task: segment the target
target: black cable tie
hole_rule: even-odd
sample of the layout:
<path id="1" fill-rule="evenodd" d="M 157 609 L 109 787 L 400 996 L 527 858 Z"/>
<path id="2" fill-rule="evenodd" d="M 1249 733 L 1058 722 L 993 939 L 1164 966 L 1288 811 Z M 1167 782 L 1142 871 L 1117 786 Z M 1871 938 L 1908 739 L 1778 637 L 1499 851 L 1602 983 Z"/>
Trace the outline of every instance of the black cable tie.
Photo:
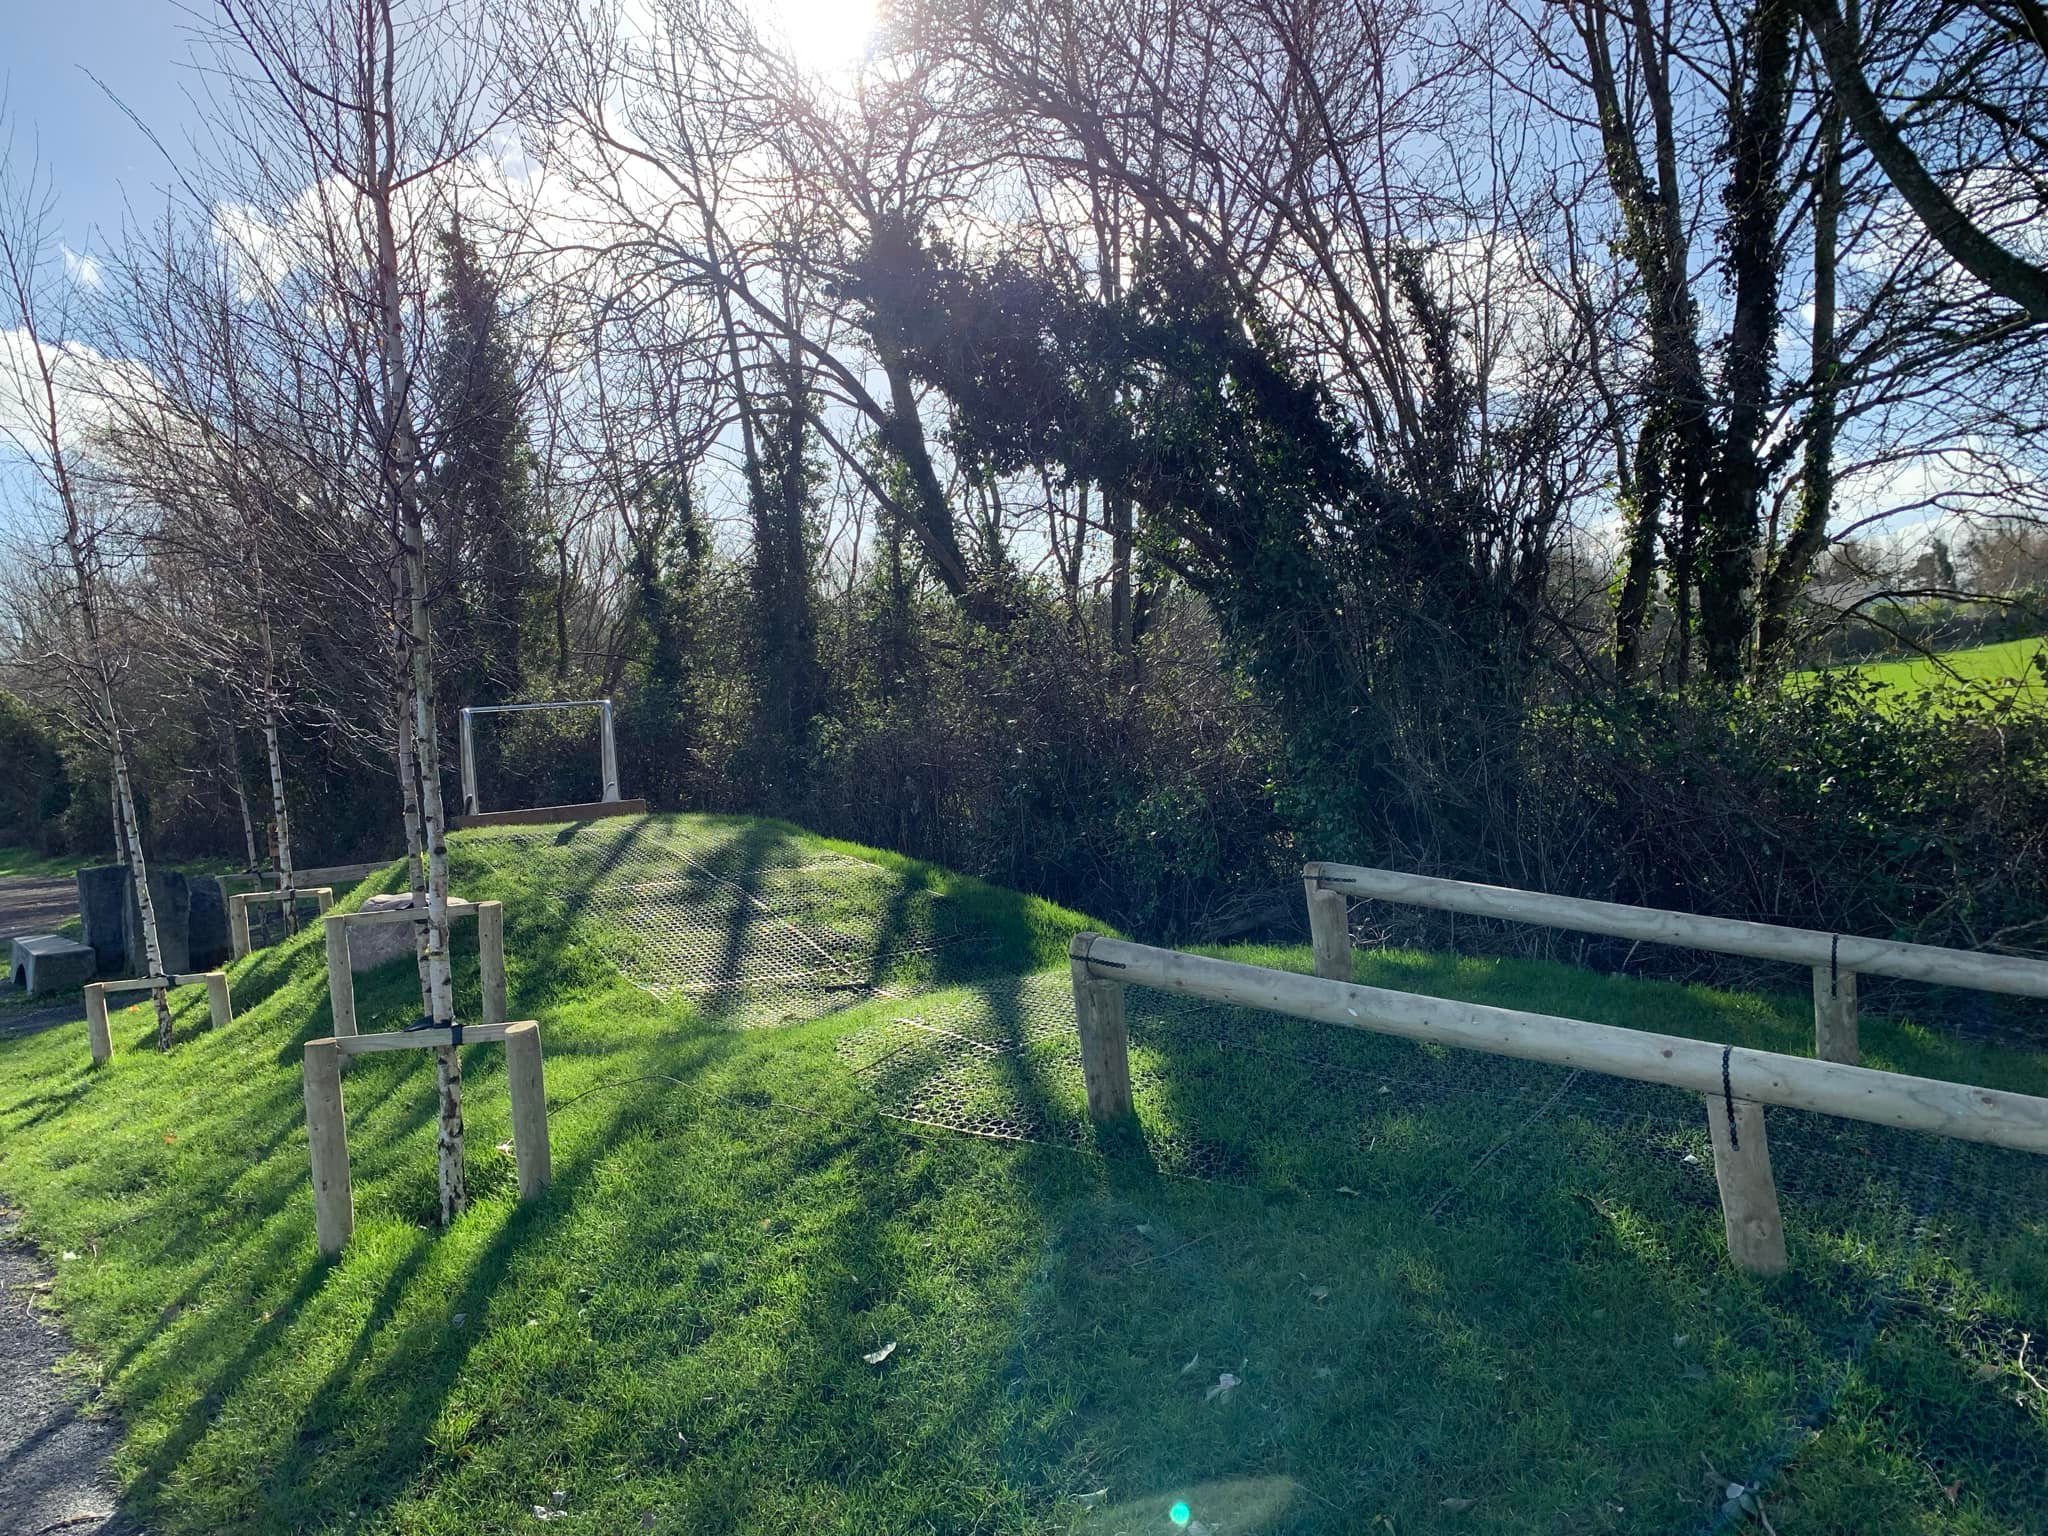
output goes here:
<path id="1" fill-rule="evenodd" d="M 463 1026 L 458 1020 L 451 1020 L 448 1026 L 450 1033 L 450 1039 L 449 1043 L 451 1047 L 460 1047 L 463 1043 Z"/>
<path id="2" fill-rule="evenodd" d="M 1830 998 L 1839 997 L 1839 962 L 1838 957 L 1840 934 L 1832 934 L 1831 939 L 1830 964 Z"/>
<path id="3" fill-rule="evenodd" d="M 1725 1045 L 1722 1060 L 1722 1072 L 1725 1108 L 1727 1117 L 1728 1133 L 1731 1152 L 1739 1150 L 1739 1138 L 1733 1100 L 1730 1070 L 1730 1059 L 1732 1055 L 1732 1045 Z"/>

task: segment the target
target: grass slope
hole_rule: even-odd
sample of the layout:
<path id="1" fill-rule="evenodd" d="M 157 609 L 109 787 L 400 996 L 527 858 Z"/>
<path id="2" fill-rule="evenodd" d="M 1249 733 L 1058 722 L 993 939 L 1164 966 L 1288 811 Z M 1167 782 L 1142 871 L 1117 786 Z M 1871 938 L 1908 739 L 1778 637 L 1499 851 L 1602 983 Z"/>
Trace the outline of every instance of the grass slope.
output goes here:
<path id="1" fill-rule="evenodd" d="M 664 821 L 740 884 L 808 859 L 844 925 L 939 935 L 871 978 L 895 993 L 820 1019 L 752 1030 L 714 998 L 658 1000 L 623 981 L 612 960 L 638 943 L 584 900 L 605 862 L 578 839 L 456 838 L 457 889 L 506 901 L 513 1012 L 543 1020 L 557 1183 L 539 1203 L 516 1205 L 499 1053 L 465 1053 L 472 1210 L 446 1235 L 428 1230 L 435 1203 L 431 1066 L 408 1053 L 358 1059 L 346 1079 L 359 1228 L 339 1262 L 315 1259 L 297 1066 L 303 1040 L 328 1031 L 319 936 L 307 933 L 236 967 L 237 1025 L 208 1032 L 200 993 L 180 998 L 175 1052 L 152 1053 L 146 1009 L 118 1014 L 113 1065 L 88 1069 L 81 1026 L 0 1043 L 0 1184 L 59 1263 L 56 1299 L 129 1429 L 117 1469 L 154 1532 L 521 1532 L 561 1489 L 560 1532 L 1168 1532 L 1175 1500 L 1210 1532 L 1700 1531 L 1727 1487 L 1790 1459 L 1766 1495 L 1780 1531 L 2038 1531 L 2048 1473 L 2048 1409 L 2016 1360 L 2021 1332 L 2048 1333 L 2048 1233 L 2038 1224 L 1995 1235 L 1960 1266 L 1853 1202 L 1824 1214 L 1788 1202 L 1794 1274 L 1765 1284 L 1727 1269 L 1699 1128 L 1667 1144 L 1567 1103 L 1490 1162 L 1469 1156 L 1509 1127 L 1487 1094 L 1422 1102 L 1392 1091 L 1363 1115 L 1328 1117 L 1299 1032 L 1270 1020 L 1252 1053 L 1218 1043 L 1138 1049 L 1140 1125 L 1078 1150 L 962 1137 L 886 1120 L 843 1047 L 902 1018 L 1007 1018 L 1030 987 L 1057 989 L 1075 914 L 906 861 L 756 822 Z M 1360 979 L 1795 1049 L 1807 1029 L 1797 1002 L 1594 977 L 1567 967 L 1392 953 L 1360 956 Z M 1871 1020 L 1865 1037 L 1880 1062 L 2048 1091 L 2038 1061 Z M 1049 1040 L 1002 1063 L 1051 1124 L 1085 1124 L 1069 1045 Z M 1238 1186 L 1159 1177 L 1150 1153 L 1192 1136 L 1239 1150 Z M 404 963 L 358 986 L 363 1028 L 396 1027 L 417 1001 Z M 1482 1090 L 1498 1062 L 1452 1063 Z M 1302 951 L 1234 952 L 1305 969 Z"/>

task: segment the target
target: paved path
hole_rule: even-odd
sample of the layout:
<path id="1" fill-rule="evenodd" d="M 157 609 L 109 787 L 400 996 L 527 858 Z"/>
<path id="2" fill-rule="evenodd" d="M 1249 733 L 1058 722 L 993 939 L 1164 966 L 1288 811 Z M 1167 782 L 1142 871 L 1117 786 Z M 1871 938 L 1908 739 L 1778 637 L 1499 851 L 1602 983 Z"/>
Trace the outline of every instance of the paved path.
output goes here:
<path id="1" fill-rule="evenodd" d="M 53 932 L 65 920 L 77 914 L 77 886 L 74 878 L 10 878 L 0 878 L 0 947 L 17 935 Z"/>
<path id="2" fill-rule="evenodd" d="M 0 964 L 9 961 L 13 936 L 51 932 L 77 912 L 77 889 L 74 877 L 26 878 L 0 878 Z M 11 973 L 0 979 L 7 984 L 0 991 L 0 1038 L 31 1032 L 83 1017 L 82 1004 L 75 992 L 39 1005 L 13 994 Z"/>
<path id="3" fill-rule="evenodd" d="M 53 1371 L 69 1345 L 41 1308 L 50 1270 L 33 1248 L 16 1238 L 16 1214 L 0 1206 L 0 1536 L 141 1536 L 140 1527 L 121 1513 L 106 1463 L 119 1433 L 112 1421 L 92 1416 L 79 1384 Z"/>

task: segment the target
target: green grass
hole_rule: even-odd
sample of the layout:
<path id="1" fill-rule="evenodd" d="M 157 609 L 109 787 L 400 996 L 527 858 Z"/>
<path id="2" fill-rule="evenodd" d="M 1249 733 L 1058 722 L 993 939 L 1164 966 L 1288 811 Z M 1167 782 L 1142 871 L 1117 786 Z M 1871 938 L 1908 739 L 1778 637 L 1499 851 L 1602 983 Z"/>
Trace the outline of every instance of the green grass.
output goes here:
<path id="1" fill-rule="evenodd" d="M 513 1013 L 543 1021 L 556 1182 L 540 1202 L 516 1204 L 500 1053 L 465 1053 L 471 1212 L 436 1233 L 431 1065 L 409 1052 L 358 1059 L 347 1078 L 358 1231 L 338 1262 L 315 1258 L 298 1070 L 302 1041 L 328 1030 L 319 936 L 308 932 L 235 967 L 236 1026 L 208 1032 L 202 994 L 178 995 L 178 1047 L 157 1057 L 146 1008 L 118 1013 L 112 1066 L 89 1070 L 81 1025 L 0 1043 L 0 1184 L 59 1263 L 56 1301 L 128 1430 L 116 1470 L 153 1532 L 520 1532 L 559 1488 L 562 1532 L 1166 1532 L 1177 1499 L 1211 1532 L 1701 1531 L 1734 1481 L 1786 1464 L 1763 1492 L 1780 1532 L 2036 1532 L 2048 1483 L 2048 1407 L 2016 1363 L 2023 1331 L 2048 1337 L 2048 1232 L 2035 1217 L 1959 1248 L 1915 1238 L 1875 1200 L 1786 1201 L 1793 1273 L 1765 1283 L 1726 1266 L 1698 1122 L 1673 1134 L 1652 1117 L 1602 1118 L 1573 1096 L 1520 1132 L 1509 1063 L 1345 1036 L 1342 1068 L 1407 1073 L 1361 1111 L 1326 1098 L 1317 1031 L 1267 1019 L 1252 1054 L 1219 1041 L 1134 1042 L 1139 1124 L 1098 1137 L 1087 1130 L 1068 1042 L 1048 1038 L 1001 1059 L 980 1091 L 1024 1101 L 1077 1148 L 976 1139 L 887 1120 L 847 1053 L 907 1017 L 995 1028 L 1061 981 L 1076 914 L 919 865 L 766 824 L 691 818 L 668 828 L 744 884 L 779 859 L 863 858 L 813 871 L 836 927 L 938 936 L 872 978 L 890 994 L 820 1019 L 761 1028 L 712 999 L 660 1001 L 623 980 L 611 961 L 645 939 L 594 918 L 582 898 L 606 862 L 582 833 L 548 849 L 492 833 L 454 839 L 457 889 L 506 901 Z M 1760 1045 L 1804 1048 L 1800 1001 L 1605 978 L 1555 965 L 1383 952 L 1359 957 L 1359 979 Z M 2039 1058 L 1869 1019 L 1864 1038 L 1875 1063 L 2048 1092 Z M 358 985 L 362 1028 L 396 1027 L 417 1002 L 403 962 Z M 1172 1148 L 1197 1141 L 1232 1151 L 1234 1184 L 1161 1177 Z M 1432 1070 L 1479 1092 L 1417 1096 Z M 475 965 L 459 940 L 459 997 L 475 999 Z M 1230 953 L 1306 969 L 1300 949 Z"/>
<path id="2" fill-rule="evenodd" d="M 1866 663 L 1840 668 L 1893 691 L 1897 707 L 1920 702 L 1943 689 L 1961 687 L 1991 699 L 2031 709 L 2048 709 L 2048 675 L 2042 671 L 2044 656 L 2048 656 L 2048 639 L 2032 638 L 1968 648 L 1930 656 Z M 1792 679 L 1811 678 L 1814 674 L 1802 673 Z"/>
<path id="3" fill-rule="evenodd" d="M 74 854 L 45 855 L 17 846 L 0 844 L 0 878 L 63 878 L 75 874 L 78 869 L 111 863 L 114 857 L 110 852 L 88 856 Z M 167 862 L 151 861 L 152 870 L 159 868 L 189 875 L 207 875 L 227 873 L 239 868 L 231 860 L 219 858 L 202 858 L 192 860 Z"/>

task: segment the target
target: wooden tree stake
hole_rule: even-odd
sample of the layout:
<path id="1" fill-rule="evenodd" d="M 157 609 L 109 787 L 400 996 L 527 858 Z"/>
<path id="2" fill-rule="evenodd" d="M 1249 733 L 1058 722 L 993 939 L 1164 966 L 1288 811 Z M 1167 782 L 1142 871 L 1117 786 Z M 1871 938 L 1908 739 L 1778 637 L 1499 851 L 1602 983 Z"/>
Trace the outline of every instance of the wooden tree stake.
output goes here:
<path id="1" fill-rule="evenodd" d="M 551 1159 L 541 1044 L 537 1024 L 525 1021 L 507 1026 L 504 1039 L 514 1144 L 520 1199 L 530 1199 L 551 1182 Z"/>
<path id="2" fill-rule="evenodd" d="M 111 1036 L 104 985 L 90 982 L 84 989 L 84 996 L 91 1056 L 95 1065 L 104 1065 L 110 1060 L 112 1052 Z"/>
<path id="3" fill-rule="evenodd" d="M 335 1036 L 355 1036 L 357 1032 L 351 953 L 346 917 L 329 917 L 323 918 L 327 978 L 334 1032 Z"/>
<path id="4" fill-rule="evenodd" d="M 475 910 L 479 955 L 483 1023 L 504 1023 L 507 1013 L 507 997 L 504 943 L 504 910 L 501 901 L 485 901 L 477 904 Z"/>
<path id="5" fill-rule="evenodd" d="M 353 1231 L 353 1200 L 340 1071 L 341 1053 L 334 1039 L 309 1041 L 304 1050 L 304 1090 L 315 1201 L 316 1237 L 321 1254 L 339 1254 Z"/>
<path id="6" fill-rule="evenodd" d="M 207 990 L 211 1025 L 216 1029 L 230 1026 L 233 1021 L 231 997 L 227 976 L 224 971 L 211 971 L 204 974 L 202 979 Z"/>

